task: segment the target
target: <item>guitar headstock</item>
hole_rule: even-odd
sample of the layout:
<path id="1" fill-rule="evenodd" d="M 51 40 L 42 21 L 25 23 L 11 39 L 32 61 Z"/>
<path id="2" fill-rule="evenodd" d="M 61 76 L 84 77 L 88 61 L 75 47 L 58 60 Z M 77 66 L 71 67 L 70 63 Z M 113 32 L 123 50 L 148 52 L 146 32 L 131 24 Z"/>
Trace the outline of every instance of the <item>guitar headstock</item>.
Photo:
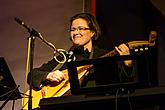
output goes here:
<path id="1" fill-rule="evenodd" d="M 130 49 L 131 50 L 135 50 L 133 51 L 138 52 L 141 51 L 139 52 L 146 51 L 148 50 L 150 46 L 154 46 L 155 44 L 155 43 L 157 36 L 157 32 L 155 31 L 151 31 L 149 36 L 149 40 L 147 41 L 132 41 L 127 43 Z M 102 56 L 100 57 L 103 57 L 114 56 L 118 54 L 118 53 L 116 49 L 113 50 Z"/>
<path id="2" fill-rule="evenodd" d="M 157 36 L 157 32 L 155 31 L 151 31 L 149 36 L 149 40 L 147 41 L 132 41 L 127 43 L 130 49 L 136 51 L 134 52 L 140 51 L 144 51 L 148 50 L 148 48 L 155 45 L 155 43 Z"/>

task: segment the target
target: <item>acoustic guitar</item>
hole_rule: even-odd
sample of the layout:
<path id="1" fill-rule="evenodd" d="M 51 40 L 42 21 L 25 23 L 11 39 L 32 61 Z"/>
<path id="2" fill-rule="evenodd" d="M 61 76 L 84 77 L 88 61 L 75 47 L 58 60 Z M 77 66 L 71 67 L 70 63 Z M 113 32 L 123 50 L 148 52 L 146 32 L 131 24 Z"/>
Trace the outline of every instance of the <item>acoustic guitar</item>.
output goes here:
<path id="1" fill-rule="evenodd" d="M 57 97 L 68 95 L 72 95 L 70 93 L 70 85 L 69 80 L 68 71 L 67 69 L 60 72 L 63 72 L 67 76 L 65 80 L 64 80 L 58 84 L 53 84 L 53 83 L 50 85 L 44 86 L 41 90 L 37 91 L 32 89 L 32 109 L 39 107 L 39 105 L 40 99 L 44 98 Z M 134 50 L 135 52 L 142 51 L 147 51 L 148 49 L 148 47 L 153 46 L 155 45 L 156 37 L 157 37 L 157 33 L 155 31 L 151 31 L 150 35 L 149 36 L 149 40 L 147 41 L 132 41 L 127 43 L 130 49 L 130 50 Z M 77 66 L 78 78 L 80 81 L 81 82 L 86 74 L 88 74 L 88 69 L 92 67 L 92 65 L 87 65 L 78 67 Z M 22 110 L 28 110 L 28 98 L 22 98 Z M 118 53 L 117 52 L 115 49 L 102 56 L 100 57 L 114 56 Z M 29 90 L 24 94 L 29 95 Z"/>

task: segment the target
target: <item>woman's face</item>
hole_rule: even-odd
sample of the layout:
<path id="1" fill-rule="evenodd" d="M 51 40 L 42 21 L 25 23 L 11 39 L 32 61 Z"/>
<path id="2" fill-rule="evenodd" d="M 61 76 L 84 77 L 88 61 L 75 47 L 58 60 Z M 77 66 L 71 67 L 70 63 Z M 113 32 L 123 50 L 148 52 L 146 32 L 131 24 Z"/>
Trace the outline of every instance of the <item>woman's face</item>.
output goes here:
<path id="1" fill-rule="evenodd" d="M 92 32 L 89 28 L 87 23 L 86 20 L 79 18 L 77 19 L 76 19 L 72 22 L 70 32 L 71 39 L 74 44 L 81 46 L 88 45 L 86 44 L 92 43 L 92 38 L 94 34 L 94 32 Z"/>

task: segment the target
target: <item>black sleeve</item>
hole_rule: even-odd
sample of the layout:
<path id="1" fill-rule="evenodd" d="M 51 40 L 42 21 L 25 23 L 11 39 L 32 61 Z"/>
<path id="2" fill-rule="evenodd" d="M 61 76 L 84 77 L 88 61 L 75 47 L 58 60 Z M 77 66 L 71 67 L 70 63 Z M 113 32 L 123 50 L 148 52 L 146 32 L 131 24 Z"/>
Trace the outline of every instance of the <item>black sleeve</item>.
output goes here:
<path id="1" fill-rule="evenodd" d="M 48 63 L 44 63 L 41 67 L 37 68 L 35 68 L 30 72 L 29 72 L 27 80 L 27 82 L 29 85 L 31 80 L 31 84 L 34 89 L 39 90 L 41 89 L 41 85 L 49 83 L 50 82 L 46 80 L 46 78 L 49 72 L 51 72 L 57 65 L 59 63 L 54 60 L 56 59 L 51 59 L 53 60 L 46 62 Z"/>

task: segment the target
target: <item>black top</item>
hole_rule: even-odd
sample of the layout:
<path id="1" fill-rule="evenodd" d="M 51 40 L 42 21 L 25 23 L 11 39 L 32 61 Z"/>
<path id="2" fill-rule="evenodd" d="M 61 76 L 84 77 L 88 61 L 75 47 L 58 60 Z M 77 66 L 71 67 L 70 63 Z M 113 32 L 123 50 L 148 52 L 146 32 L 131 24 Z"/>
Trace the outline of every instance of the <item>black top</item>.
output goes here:
<path id="1" fill-rule="evenodd" d="M 46 80 L 46 78 L 49 72 L 51 72 L 59 63 L 53 58 L 52 60 L 48 61 L 48 62 L 43 64 L 42 66 L 38 68 L 34 68 L 31 73 L 32 77 L 31 83 L 33 88 L 37 90 L 40 90 L 41 89 L 41 85 L 43 85 L 48 83 L 50 82 Z M 74 48 L 73 52 L 75 57 L 76 57 L 76 61 L 86 60 L 90 58 L 92 53 L 87 50 L 83 51 L 85 50 L 81 47 L 77 47 L 79 48 Z M 106 50 L 100 48 L 96 46 L 94 46 L 93 49 L 92 55 L 92 59 L 94 59 L 104 55 L 110 51 Z M 121 71 L 120 73 L 127 73 L 124 71 L 127 70 L 129 70 L 128 74 L 133 73 L 129 71 L 133 69 L 132 68 L 130 69 L 126 69 L 128 68 L 124 66 L 123 65 L 124 64 L 118 64 L 123 66 L 121 66 L 120 70 L 121 68 L 120 72 Z M 66 63 L 58 70 L 62 70 L 67 69 Z M 30 81 L 30 76 L 28 73 L 28 85 Z M 127 75 L 125 74 L 124 77 L 125 79 L 125 76 L 130 76 L 132 75 Z M 123 67 L 125 67 L 125 70 L 124 70 L 123 71 Z"/>

